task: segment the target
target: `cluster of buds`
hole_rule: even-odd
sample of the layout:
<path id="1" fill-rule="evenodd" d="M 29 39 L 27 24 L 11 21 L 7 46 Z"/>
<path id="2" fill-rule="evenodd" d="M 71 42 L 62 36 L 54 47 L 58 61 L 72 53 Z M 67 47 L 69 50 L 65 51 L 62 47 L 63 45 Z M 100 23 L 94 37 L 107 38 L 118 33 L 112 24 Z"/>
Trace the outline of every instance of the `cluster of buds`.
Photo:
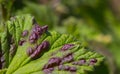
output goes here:
<path id="1" fill-rule="evenodd" d="M 77 65 L 81 66 L 86 64 L 90 65 L 94 65 L 97 61 L 97 59 L 93 58 L 89 59 L 91 60 L 85 61 L 87 60 L 83 58 L 77 61 L 72 62 L 72 65 Z"/>
<path id="2" fill-rule="evenodd" d="M 62 57 L 64 58 L 54 57 L 50 58 L 47 64 L 44 65 L 43 70 L 45 73 L 47 72 L 51 73 L 54 69 L 54 67 L 58 66 L 58 70 L 63 70 L 72 71 L 76 71 L 76 68 L 71 67 L 69 66 L 65 66 L 63 65 L 65 62 L 69 62 L 73 61 L 73 57 L 72 54 L 68 54 L 68 55 Z M 52 70 L 50 69 L 53 68 Z M 62 67 L 64 66 L 64 68 Z"/>
<path id="3" fill-rule="evenodd" d="M 36 42 L 41 35 L 45 32 L 47 31 L 48 26 L 45 26 L 41 27 L 38 25 L 34 25 L 34 29 L 33 27 L 32 32 L 29 38 L 30 43 L 32 43 Z"/>
<path id="4" fill-rule="evenodd" d="M 63 65 L 59 65 L 58 68 L 58 70 L 63 70 L 72 72 L 76 72 L 77 68 L 73 66 Z"/>
<path id="5" fill-rule="evenodd" d="M 71 53 L 67 55 L 62 58 L 61 64 L 65 64 L 64 63 L 73 61 L 73 57 L 72 53 Z"/>
<path id="6" fill-rule="evenodd" d="M 65 44 L 61 49 L 61 51 L 65 51 L 69 49 L 75 45 L 73 44 Z"/>
<path id="7" fill-rule="evenodd" d="M 44 52 L 48 50 L 50 45 L 48 41 L 45 41 L 43 42 L 39 45 L 35 46 L 35 48 L 29 48 L 27 51 L 28 56 L 29 56 L 33 59 L 35 59 L 39 57 L 39 55 L 40 55 Z"/>

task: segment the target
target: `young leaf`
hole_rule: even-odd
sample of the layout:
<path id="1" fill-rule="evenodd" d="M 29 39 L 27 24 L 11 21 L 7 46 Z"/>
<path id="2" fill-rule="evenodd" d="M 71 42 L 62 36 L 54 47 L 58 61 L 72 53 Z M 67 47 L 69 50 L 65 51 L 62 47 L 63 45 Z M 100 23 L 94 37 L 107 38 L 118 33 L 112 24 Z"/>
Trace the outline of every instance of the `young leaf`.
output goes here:
<path id="1" fill-rule="evenodd" d="M 13 36 L 14 36 L 16 44 L 17 44 L 16 53 L 11 61 L 9 66 L 6 72 L 6 74 L 51 74 L 69 74 L 73 73 L 80 74 L 84 74 L 88 72 L 86 71 L 94 71 L 94 67 L 97 66 L 99 66 L 101 62 L 102 62 L 104 58 L 103 56 L 88 48 L 85 48 L 80 42 L 75 39 L 71 35 L 61 34 L 58 33 L 54 31 L 49 32 L 47 29 L 49 27 L 45 26 L 41 26 L 35 23 L 34 24 L 32 20 L 33 18 L 29 15 L 25 15 L 23 16 L 16 16 L 20 18 L 15 19 L 13 19 L 8 23 L 15 23 L 13 24 L 6 24 L 8 28 L 9 33 Z M 28 25 L 29 25 L 29 27 L 25 26 Z M 24 16 L 24 20 L 22 20 L 23 18 Z M 29 21 L 29 23 L 26 22 Z M 18 35 L 21 34 L 23 35 Z M 18 22 L 19 20 L 19 24 Z M 14 27 L 15 26 L 17 27 Z"/>

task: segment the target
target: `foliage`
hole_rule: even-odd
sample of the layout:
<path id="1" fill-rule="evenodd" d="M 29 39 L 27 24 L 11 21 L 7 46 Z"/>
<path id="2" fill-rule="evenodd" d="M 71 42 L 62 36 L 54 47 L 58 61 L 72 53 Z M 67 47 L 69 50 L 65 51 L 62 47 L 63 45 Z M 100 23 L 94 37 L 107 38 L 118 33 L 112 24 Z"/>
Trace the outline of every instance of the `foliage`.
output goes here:
<path id="1" fill-rule="evenodd" d="M 46 28 L 40 27 L 35 24 L 33 22 L 33 17 L 32 17 L 29 15 L 20 15 L 22 16 L 17 16 L 13 18 L 5 23 L 7 30 L 1 33 L 1 52 L 4 52 L 1 58 L 4 59 L 4 65 L 2 62 L 2 69 L 1 73 L 5 72 L 4 71 L 4 68 L 8 68 L 7 69 L 5 74 L 25 74 L 36 73 L 34 74 L 44 73 L 45 70 L 52 68 L 55 70 L 49 71 L 46 72 L 58 73 L 67 73 L 74 72 L 82 74 L 88 73 L 86 72 L 90 71 L 94 71 L 94 66 L 98 66 L 101 64 L 99 63 L 103 61 L 103 56 L 102 56 L 97 53 L 93 51 L 88 48 L 85 48 L 80 42 L 75 40 L 72 36 L 64 34 L 60 34 L 56 32 L 50 32 L 46 30 Z M 30 39 L 34 32 L 40 33 L 39 36 L 37 35 L 34 36 L 38 36 L 37 40 L 36 38 L 35 41 L 36 42 L 31 42 Z M 28 31 L 29 35 L 25 37 L 24 38 L 25 34 L 23 36 L 24 31 Z M 13 48 L 9 46 L 13 46 L 15 43 L 16 48 L 12 49 Z M 56 59 L 50 62 L 51 58 L 56 58 Z M 45 41 L 49 42 L 49 44 L 44 43 Z M 30 48 L 35 48 L 34 50 L 28 49 Z M 11 43 L 9 43 L 13 40 L 15 42 Z M 40 29 L 36 29 L 36 27 L 37 26 L 37 28 L 42 28 Z M 13 53 L 10 53 L 14 51 L 15 50 L 17 50 Z M 62 60 L 59 61 L 58 59 L 58 58 Z M 64 67 L 68 67 L 69 68 L 64 68 Z M 24 40 L 24 42 L 20 42 Z M 31 53 L 31 51 L 33 51 L 32 54 Z M 50 46 L 49 47 L 49 48 L 46 47 Z M 62 68 L 60 67 L 61 65 L 62 67 Z M 28 26 L 29 23 L 29 28 Z M 58 60 L 58 61 L 54 61 L 57 60 Z M 35 32 L 35 28 L 36 30 Z M 37 45 L 37 49 L 36 47 Z M 30 55 L 28 55 L 29 53 Z M 16 62 L 17 60 L 17 64 Z M 45 32 L 44 30 L 45 29 Z M 39 30 L 41 31 L 38 31 Z M 48 51 L 45 51 L 46 50 Z M 45 52 L 42 52 L 43 51 Z M 48 57 L 49 56 L 51 57 Z"/>
<path id="2" fill-rule="evenodd" d="M 82 45 L 91 49 L 93 49 L 97 52 L 103 55 L 106 57 L 106 61 L 96 68 L 96 66 L 94 72 L 94 73 L 106 74 L 119 74 L 120 65 L 120 61 L 119 56 L 120 56 L 119 52 L 120 38 L 120 30 L 119 13 L 114 10 L 120 7 L 114 7 L 118 5 L 113 3 L 117 0 L 103 0 L 105 1 L 99 0 L 53 0 L 9 0 L 11 1 L 5 0 L 0 0 L 0 17 L 1 23 L 0 28 L 0 38 L 4 34 L 5 37 L 6 33 L 10 33 L 10 36 L 12 33 L 12 38 L 15 38 L 15 45 L 18 45 L 19 40 L 21 37 L 20 38 L 20 33 L 23 32 L 23 29 L 19 28 L 17 29 L 18 26 L 10 26 L 10 24 L 20 24 L 20 22 L 22 21 L 23 17 L 19 16 L 21 17 L 21 21 L 20 18 L 19 20 L 15 20 L 18 22 L 13 21 L 14 16 L 28 13 L 32 15 L 40 25 L 44 25 L 47 24 L 51 32 L 48 33 L 50 33 L 55 30 L 61 33 L 67 34 L 71 34 L 75 38 L 82 42 Z M 11 16 L 12 18 L 12 23 L 11 21 L 7 21 Z M 21 26 L 26 25 L 28 22 L 24 22 Z M 9 44 L 8 43 L 8 47 L 4 47 L 6 48 L 10 48 Z M 87 74 L 93 74 L 93 70 L 92 73 L 90 72 Z M 9 24 L 9 26 L 3 25 L 5 24 Z M 9 36 L 8 38 L 7 36 L 8 40 L 5 40 L 9 42 Z M 30 24 L 33 21 L 29 21 L 29 23 Z M 7 22 L 3 24 L 2 25 L 3 22 Z M 9 28 L 14 28 L 14 30 Z M 3 38 L 2 37 L 4 43 L 4 37 Z M 4 46 L 4 44 L 0 44 L 3 46 Z M 4 49 L 3 51 L 8 51 Z M 5 54 L 6 58 L 8 57 Z M 103 68 L 104 66 L 104 70 L 103 72 Z M 119 2 L 115 2 L 118 3 L 119 5 Z M 36 21 L 34 20 L 33 20 L 34 22 Z M 8 27 L 8 29 L 5 28 Z M 19 30 L 19 31 L 16 30 L 20 29 Z M 7 54 L 7 53 L 8 52 L 4 53 Z M 11 59 L 10 62 L 12 59 L 11 57 Z M 102 72 L 101 70 L 102 67 Z"/>

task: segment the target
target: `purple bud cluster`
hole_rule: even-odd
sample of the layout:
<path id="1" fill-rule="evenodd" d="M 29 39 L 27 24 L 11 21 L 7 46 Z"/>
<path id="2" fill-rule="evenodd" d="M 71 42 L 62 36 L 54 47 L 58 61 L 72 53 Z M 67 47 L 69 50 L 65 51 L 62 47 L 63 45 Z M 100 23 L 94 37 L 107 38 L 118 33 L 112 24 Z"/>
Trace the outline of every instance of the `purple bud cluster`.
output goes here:
<path id="1" fill-rule="evenodd" d="M 61 49 L 61 51 L 65 51 L 69 49 L 75 45 L 73 44 L 65 44 Z"/>
<path id="2" fill-rule="evenodd" d="M 88 61 L 90 62 L 88 62 L 83 58 L 78 61 L 72 62 L 73 65 L 77 65 L 81 66 L 86 64 L 93 65 L 97 62 L 97 59 L 93 58 Z"/>
<path id="3" fill-rule="evenodd" d="M 29 38 L 30 43 L 32 43 L 36 42 L 41 35 L 46 31 L 47 31 L 48 26 L 46 25 L 42 27 L 38 26 L 40 25 L 35 25 L 33 29 L 32 28 L 32 32 Z"/>
<path id="4" fill-rule="evenodd" d="M 93 58 L 91 59 L 90 60 L 89 65 L 94 65 L 97 61 L 97 59 Z"/>
<path id="5" fill-rule="evenodd" d="M 48 68 L 43 70 L 45 74 L 51 74 L 54 69 L 55 68 Z"/>
<path id="6" fill-rule="evenodd" d="M 85 64 L 86 62 L 86 60 L 85 59 L 81 59 L 78 61 L 76 61 L 71 64 L 76 65 L 80 65 L 80 66 Z"/>
<path id="7" fill-rule="evenodd" d="M 48 62 L 44 67 L 43 69 L 46 69 L 54 67 L 54 66 L 58 66 L 60 64 L 61 60 L 61 58 L 57 57 L 52 57 L 54 58 L 50 58 Z"/>
<path id="8" fill-rule="evenodd" d="M 30 47 L 29 49 L 28 47 L 27 54 L 29 56 L 36 50 Z"/>
<path id="9" fill-rule="evenodd" d="M 22 37 L 23 37 L 27 36 L 29 32 L 27 31 L 29 30 L 24 30 L 22 33 Z"/>
<path id="10" fill-rule="evenodd" d="M 59 65 L 58 68 L 58 70 L 63 70 L 72 72 L 76 72 L 77 68 L 72 66 L 64 65 Z"/>
<path id="11" fill-rule="evenodd" d="M 49 68 L 55 68 L 53 67 L 58 66 L 59 71 L 61 68 L 61 70 L 72 71 L 71 67 L 67 66 L 63 66 L 63 65 L 65 62 L 69 62 L 73 61 L 73 56 L 70 52 L 70 54 L 68 54 L 65 56 L 62 57 L 64 58 L 54 57 L 50 58 L 47 64 L 44 65 L 43 70 L 43 71 L 47 69 L 48 72 Z M 64 67 L 64 68 L 63 69 L 63 67 Z"/>
<path id="12" fill-rule="evenodd" d="M 61 64 L 66 63 L 64 62 L 69 62 L 73 61 L 73 57 L 72 53 L 71 53 L 67 55 L 62 58 Z"/>
<path id="13" fill-rule="evenodd" d="M 48 50 L 50 45 L 48 41 L 45 41 L 43 42 L 39 45 L 35 46 L 35 48 L 30 48 L 27 50 L 27 54 L 33 59 L 35 59 L 39 57 L 39 55 L 43 53 L 43 52 Z"/>
<path id="14" fill-rule="evenodd" d="M 51 73 L 54 69 L 54 67 L 59 65 L 61 61 L 61 58 L 57 57 L 52 57 L 54 58 L 50 58 L 47 64 L 44 65 L 43 70 L 45 74 L 47 74 Z"/>

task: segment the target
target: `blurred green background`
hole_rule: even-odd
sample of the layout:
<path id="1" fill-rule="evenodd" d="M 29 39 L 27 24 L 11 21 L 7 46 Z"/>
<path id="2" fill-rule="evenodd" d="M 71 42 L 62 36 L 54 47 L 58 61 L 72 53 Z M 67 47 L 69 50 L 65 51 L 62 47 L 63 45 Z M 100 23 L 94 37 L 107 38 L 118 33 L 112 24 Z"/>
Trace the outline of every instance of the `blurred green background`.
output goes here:
<path id="1" fill-rule="evenodd" d="M 41 25 L 48 25 L 50 30 L 55 30 L 61 33 L 65 33 L 74 35 L 77 39 L 83 42 L 85 46 L 89 46 L 89 47 L 94 49 L 98 52 L 104 55 L 106 58 L 105 67 L 104 64 L 102 65 L 101 70 L 96 70 L 96 73 L 94 74 L 103 74 L 103 71 L 105 72 L 104 74 L 119 74 L 120 66 L 120 58 L 119 60 L 120 52 L 120 0 L 0 0 L 0 22 L 4 22 L 12 17 L 13 17 L 16 15 L 26 14 L 30 14 L 34 16 L 37 22 Z M 89 73 L 92 74 L 94 73 Z"/>

